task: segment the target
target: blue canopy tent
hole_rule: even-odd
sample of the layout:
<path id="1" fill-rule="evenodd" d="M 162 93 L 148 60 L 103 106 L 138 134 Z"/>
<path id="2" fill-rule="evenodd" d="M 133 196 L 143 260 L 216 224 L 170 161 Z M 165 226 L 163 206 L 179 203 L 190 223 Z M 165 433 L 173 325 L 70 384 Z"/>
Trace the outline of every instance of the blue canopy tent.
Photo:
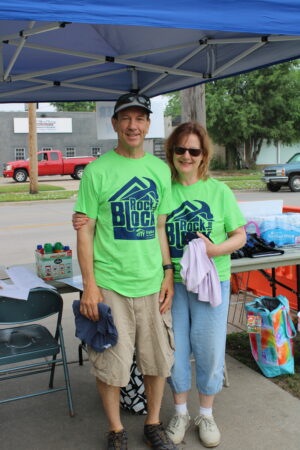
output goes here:
<path id="1" fill-rule="evenodd" d="M 145 5 L 139 0 L 71 0 L 65 3 L 54 0 L 0 0 L 0 34 L 1 38 L 0 57 L 0 102 L 30 102 L 92 100 L 113 100 L 121 94 L 133 90 L 152 96 L 192 86 L 212 80 L 233 75 L 283 61 L 300 57 L 300 0 L 152 0 Z"/>

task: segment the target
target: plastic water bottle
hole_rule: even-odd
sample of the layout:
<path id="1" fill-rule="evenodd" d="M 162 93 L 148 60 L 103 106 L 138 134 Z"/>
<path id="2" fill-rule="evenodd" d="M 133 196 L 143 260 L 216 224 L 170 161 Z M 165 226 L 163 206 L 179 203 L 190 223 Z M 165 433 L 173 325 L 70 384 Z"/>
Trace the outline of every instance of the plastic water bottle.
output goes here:
<path id="1" fill-rule="evenodd" d="M 53 248 L 51 243 L 45 243 L 44 246 L 44 253 L 51 253 L 53 252 Z"/>
<path id="2" fill-rule="evenodd" d="M 61 242 L 56 242 L 53 247 L 54 253 L 59 253 L 63 252 L 63 246 Z"/>

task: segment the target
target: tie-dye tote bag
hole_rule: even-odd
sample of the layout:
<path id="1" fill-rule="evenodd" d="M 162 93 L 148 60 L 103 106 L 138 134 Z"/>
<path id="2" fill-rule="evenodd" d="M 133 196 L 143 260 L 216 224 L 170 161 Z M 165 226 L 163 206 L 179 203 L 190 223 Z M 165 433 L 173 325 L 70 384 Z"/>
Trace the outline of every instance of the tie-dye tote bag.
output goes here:
<path id="1" fill-rule="evenodd" d="M 245 305 L 247 313 L 247 326 L 249 335 L 252 354 L 258 366 L 266 377 L 274 377 L 283 374 L 294 374 L 294 360 L 293 343 L 292 339 L 297 334 L 289 312 L 289 304 L 287 298 L 279 294 L 277 297 L 260 297 Z"/>

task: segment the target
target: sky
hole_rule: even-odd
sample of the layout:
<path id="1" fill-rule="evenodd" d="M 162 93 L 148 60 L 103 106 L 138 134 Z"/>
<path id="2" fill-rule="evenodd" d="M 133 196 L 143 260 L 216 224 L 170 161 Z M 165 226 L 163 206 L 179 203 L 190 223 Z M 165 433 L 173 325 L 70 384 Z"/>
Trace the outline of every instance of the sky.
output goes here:
<path id="1" fill-rule="evenodd" d="M 0 111 L 25 111 L 25 104 L 23 103 L 2 103 L 4 104 L 0 104 Z M 38 112 L 47 112 L 56 111 L 54 107 L 49 103 L 39 103 Z M 167 101 L 166 97 L 161 96 L 157 96 L 150 100 L 155 102 L 156 103 L 160 103 L 162 107 L 164 111 Z"/>
<path id="2" fill-rule="evenodd" d="M 25 111 L 25 104 L 23 103 L 6 103 L 4 104 L 0 104 L 0 111 L 15 111 L 13 112 L 20 111 Z M 44 112 L 49 111 L 55 111 L 55 108 L 49 103 L 39 103 L 39 106 L 38 111 Z"/>

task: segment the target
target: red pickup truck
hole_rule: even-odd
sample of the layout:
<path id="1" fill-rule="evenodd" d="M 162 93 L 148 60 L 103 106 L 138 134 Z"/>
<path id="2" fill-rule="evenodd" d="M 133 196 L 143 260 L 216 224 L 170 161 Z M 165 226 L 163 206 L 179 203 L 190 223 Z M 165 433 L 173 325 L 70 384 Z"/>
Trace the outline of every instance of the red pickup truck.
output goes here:
<path id="1" fill-rule="evenodd" d="M 97 158 L 94 157 L 84 156 L 63 158 L 60 150 L 51 150 L 49 151 L 42 151 L 37 153 L 38 161 L 38 176 L 53 175 L 69 175 L 75 179 L 81 179 L 85 166 Z M 29 160 L 19 160 L 15 161 L 4 163 L 3 177 L 12 177 L 17 182 L 25 182 L 30 175 L 29 166 Z"/>

